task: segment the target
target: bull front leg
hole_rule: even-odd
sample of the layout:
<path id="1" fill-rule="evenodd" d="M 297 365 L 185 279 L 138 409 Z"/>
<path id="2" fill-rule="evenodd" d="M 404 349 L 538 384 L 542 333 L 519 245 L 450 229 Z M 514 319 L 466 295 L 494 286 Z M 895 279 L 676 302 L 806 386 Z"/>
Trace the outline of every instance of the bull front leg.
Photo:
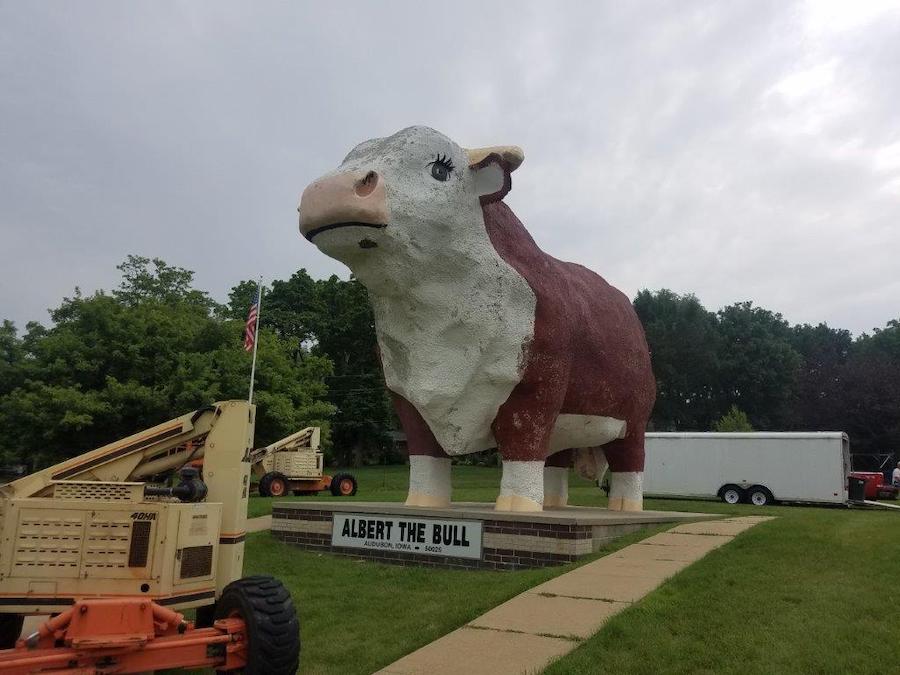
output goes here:
<path id="1" fill-rule="evenodd" d="M 449 506 L 451 499 L 451 461 L 449 457 L 436 457 L 410 454 L 409 492 L 405 505 L 412 506 L 443 508 Z"/>
<path id="2" fill-rule="evenodd" d="M 503 463 L 500 494 L 496 501 L 495 509 L 499 511 L 530 512 L 542 511 L 544 503 L 545 460 L 550 454 L 550 438 L 562 398 L 562 392 L 555 392 L 545 384 L 532 387 L 520 385 L 500 408 L 492 426 L 493 431 Z"/>
<path id="3" fill-rule="evenodd" d="M 407 437 L 410 464 L 409 489 L 405 504 L 409 506 L 440 508 L 449 506 L 451 499 L 451 460 L 438 443 L 427 424 L 412 404 L 401 396 L 391 392 L 392 400 L 402 427 Z"/>
<path id="4" fill-rule="evenodd" d="M 513 512 L 534 512 L 543 510 L 544 474 L 544 460 L 509 461 L 504 460 L 502 464 L 502 474 L 500 492 L 495 504 L 495 510 Z"/>

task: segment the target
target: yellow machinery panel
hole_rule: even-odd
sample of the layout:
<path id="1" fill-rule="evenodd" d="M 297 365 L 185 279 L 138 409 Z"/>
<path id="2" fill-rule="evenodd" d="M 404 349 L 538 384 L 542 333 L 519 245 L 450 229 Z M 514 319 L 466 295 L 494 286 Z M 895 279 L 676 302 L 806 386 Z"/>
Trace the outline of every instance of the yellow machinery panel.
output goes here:
<path id="1" fill-rule="evenodd" d="M 60 611 L 77 598 L 90 597 L 145 596 L 164 604 L 182 607 L 209 604 L 215 596 L 215 577 L 222 505 L 214 503 L 183 504 L 176 502 L 146 500 L 129 504 L 96 502 L 90 503 L 46 498 L 9 500 L 0 536 L 12 545 L 3 546 L 11 555 L 0 558 L 0 578 L 4 608 L 24 613 Z"/>
<path id="2" fill-rule="evenodd" d="M 291 478 L 309 478 L 316 479 L 321 477 L 323 473 L 323 453 L 296 451 L 283 451 L 273 454 L 272 470 L 283 474 Z"/>
<path id="3" fill-rule="evenodd" d="M 81 598 L 146 597 L 176 610 L 213 604 L 226 585 L 241 576 L 254 418 L 254 407 L 243 401 L 225 401 L 206 407 L 0 487 L 0 609 L 3 613 L 44 614 L 62 611 Z M 199 498 L 180 501 L 167 486 L 153 486 L 148 480 L 162 473 L 175 471 L 200 457 L 204 460 L 204 483 Z"/>
<path id="4" fill-rule="evenodd" d="M 258 479 L 271 472 L 278 472 L 290 480 L 317 480 L 323 478 L 324 462 L 323 454 L 319 451 L 321 432 L 320 427 L 307 427 L 267 446 L 254 450 L 249 454 L 254 473 Z"/>
<path id="5" fill-rule="evenodd" d="M 220 514 L 203 509 L 181 510 L 176 555 L 177 567 L 175 577 L 175 585 L 213 579 L 216 567 L 216 555 L 218 548 L 219 530 L 218 523 Z"/>

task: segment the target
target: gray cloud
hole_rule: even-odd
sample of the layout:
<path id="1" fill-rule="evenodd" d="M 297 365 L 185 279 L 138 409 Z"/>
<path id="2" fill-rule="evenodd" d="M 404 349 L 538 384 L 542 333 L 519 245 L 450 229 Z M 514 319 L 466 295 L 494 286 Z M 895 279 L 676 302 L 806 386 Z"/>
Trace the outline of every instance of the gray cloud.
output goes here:
<path id="1" fill-rule="evenodd" d="M 898 317 L 900 229 L 900 77 L 900 13 L 892 4 L 748 2 L 565 3 L 454 2 L 324 3 L 147 2 L 7 3 L 0 5 L 0 317 L 46 320 L 45 310 L 78 285 L 88 291 L 117 284 L 115 265 L 129 253 L 157 256 L 197 271 L 197 283 L 222 299 L 235 281 L 259 275 L 283 279 L 302 266 L 317 276 L 347 271 L 304 242 L 296 232 L 296 199 L 306 183 L 337 164 L 354 143 L 413 124 L 429 124 L 469 146 L 512 142 L 524 146 L 527 158 L 507 199 L 543 247 L 556 256 L 585 263 L 631 295 L 642 286 L 697 293 L 709 308 L 748 298 L 797 322 L 827 322 L 859 332 Z"/>

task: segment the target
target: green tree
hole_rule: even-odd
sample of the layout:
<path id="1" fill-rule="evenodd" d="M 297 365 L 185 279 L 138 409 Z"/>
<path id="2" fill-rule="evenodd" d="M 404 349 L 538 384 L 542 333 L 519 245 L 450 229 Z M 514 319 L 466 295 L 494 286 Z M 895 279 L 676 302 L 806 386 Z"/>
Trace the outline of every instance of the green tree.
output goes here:
<path id="1" fill-rule="evenodd" d="M 178 303 L 194 304 L 211 310 L 217 307 L 216 303 L 210 299 L 207 293 L 193 288 L 194 272 L 186 269 L 169 265 L 159 258 L 150 259 L 142 256 L 128 255 L 125 261 L 116 268 L 122 272 L 123 278 L 118 290 L 114 291 L 113 295 L 124 304 L 133 306 L 150 300 L 167 304 Z"/>
<path id="2" fill-rule="evenodd" d="M 314 352 L 326 355 L 334 362 L 334 376 L 329 380 L 331 387 L 331 400 L 337 407 L 334 423 L 334 454 L 339 463 L 358 465 L 367 462 L 394 460 L 390 452 L 389 430 L 397 426 L 385 386 L 378 352 L 373 314 L 365 287 L 352 277 L 347 282 L 333 275 L 328 279 L 315 282 L 320 312 L 316 320 L 315 335 L 317 342 Z"/>
<path id="3" fill-rule="evenodd" d="M 326 448 L 330 461 L 343 465 L 357 465 L 391 459 L 389 432 L 395 425 L 377 354 L 374 320 L 365 287 L 354 279 L 344 280 L 334 276 L 324 280 L 314 280 L 302 268 L 285 281 L 275 280 L 264 297 L 260 325 L 293 342 L 303 360 L 315 355 L 333 362 L 334 372 L 327 378 L 330 402 L 335 406 L 332 428 L 332 445 Z M 234 287 L 229 295 L 229 310 L 234 317 L 246 316 L 246 308 L 255 291 L 255 282 L 244 281 Z"/>
<path id="4" fill-rule="evenodd" d="M 206 294 L 187 286 L 192 273 L 182 270 L 176 274 L 163 261 L 156 261 L 148 276 L 128 265 L 121 289 L 111 295 L 100 292 L 85 298 L 79 291 L 50 313 L 55 323 L 50 329 L 33 323 L 17 348 L 23 352 L 16 360 L 15 387 L 0 397 L 0 430 L 7 456 L 31 457 L 44 464 L 94 448 L 216 400 L 246 398 L 251 356 L 242 349 L 243 321 L 219 319 Z M 297 340 L 265 329 L 260 335 L 257 371 L 257 444 L 264 445 L 312 423 L 326 428 L 335 407 L 327 401 L 326 377 L 333 371 L 326 356 L 304 353 Z M 13 331 L 4 323 L 4 346 Z M 139 268 L 145 258 L 129 258 Z"/>
<path id="5" fill-rule="evenodd" d="M 750 432 L 754 431 L 753 427 L 750 423 L 747 415 L 736 406 L 732 405 L 728 412 L 716 421 L 713 425 L 713 430 L 717 432 Z"/>
<path id="6" fill-rule="evenodd" d="M 834 430 L 843 416 L 844 390 L 843 382 L 844 368 L 853 346 L 853 340 L 849 331 L 832 328 L 823 323 L 816 326 L 807 324 L 794 326 L 791 331 L 790 342 L 801 358 L 801 364 L 797 372 L 797 380 L 786 421 L 786 428 L 800 430 Z"/>
<path id="7" fill-rule="evenodd" d="M 22 342 L 18 337 L 14 323 L 5 319 L 0 326 L 0 396 L 6 394 L 20 384 L 23 376 L 22 363 L 24 356 L 24 348 Z"/>
<path id="8" fill-rule="evenodd" d="M 853 449 L 862 452 L 894 452 L 895 458 L 900 458 L 900 320 L 890 320 L 884 329 L 876 329 L 872 335 L 863 334 L 854 343 L 841 375 L 842 401 L 840 420 L 843 428 L 850 436 Z"/>
<path id="9" fill-rule="evenodd" d="M 638 293 L 634 301 L 635 310 L 642 322 L 650 349 L 653 369 L 657 382 L 657 398 L 652 418 L 655 430 L 704 430 L 709 428 L 717 413 L 717 400 L 720 338 L 715 314 L 706 310 L 694 295 L 679 295 L 667 289 L 654 292 L 643 290 Z"/>
<path id="10" fill-rule="evenodd" d="M 718 313 L 718 327 L 720 338 L 719 365 L 720 409 L 724 410 L 734 404 L 745 411 L 754 426 L 761 429 L 778 429 L 787 427 L 789 419 L 789 402 L 793 399 L 802 358 L 791 344 L 791 328 L 780 314 L 754 306 L 749 302 L 741 302 L 721 309 Z"/>
<path id="11" fill-rule="evenodd" d="M 258 286 L 257 281 L 243 280 L 233 287 L 229 293 L 229 299 L 224 314 L 227 318 L 243 320 L 246 320 L 251 305 L 256 298 Z"/>

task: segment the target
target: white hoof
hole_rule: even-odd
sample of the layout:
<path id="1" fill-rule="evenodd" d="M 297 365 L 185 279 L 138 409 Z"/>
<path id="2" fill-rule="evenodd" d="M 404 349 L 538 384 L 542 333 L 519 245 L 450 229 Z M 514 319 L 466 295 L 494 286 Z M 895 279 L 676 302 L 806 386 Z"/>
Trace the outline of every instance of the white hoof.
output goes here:
<path id="1" fill-rule="evenodd" d="M 614 511 L 625 511 L 634 512 L 643 510 L 642 501 L 642 472 L 610 472 L 610 490 L 608 504 L 608 509 Z"/>
<path id="2" fill-rule="evenodd" d="M 499 511 L 541 511 L 543 502 L 544 474 L 544 461 L 504 461 L 503 464 L 500 495 L 494 508 Z"/>
<path id="3" fill-rule="evenodd" d="M 409 491 L 406 505 L 410 506 L 433 507 L 447 507 L 451 501 L 451 462 L 449 458 L 437 458 L 419 455 L 410 455 L 410 468 Z"/>
<path id="4" fill-rule="evenodd" d="M 559 508 L 567 506 L 568 500 L 568 469 L 563 467 L 551 467 L 544 467 L 544 489 L 543 504 L 545 508 Z"/>

